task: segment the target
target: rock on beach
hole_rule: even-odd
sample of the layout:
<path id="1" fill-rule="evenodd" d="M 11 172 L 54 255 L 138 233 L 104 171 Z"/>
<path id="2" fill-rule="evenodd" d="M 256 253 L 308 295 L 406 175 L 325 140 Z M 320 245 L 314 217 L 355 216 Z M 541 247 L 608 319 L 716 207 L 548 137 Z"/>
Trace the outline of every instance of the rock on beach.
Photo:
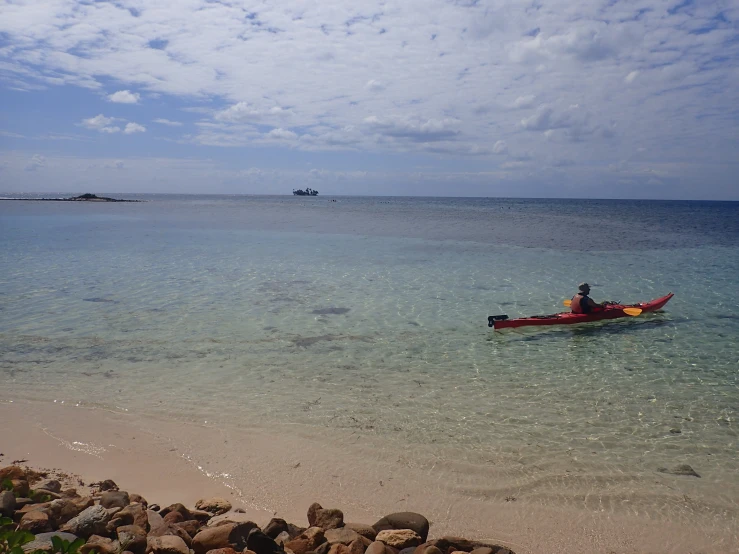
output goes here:
<path id="1" fill-rule="evenodd" d="M 74 534 L 80 537 L 88 538 L 92 535 L 105 535 L 107 531 L 107 524 L 111 519 L 113 514 L 101 505 L 96 505 L 87 508 L 78 515 L 70 520 L 63 526 L 60 529 Z"/>
<path id="2" fill-rule="evenodd" d="M 248 534 L 247 539 L 247 549 L 257 554 L 284 554 L 284 549 L 280 546 L 271 538 L 265 535 L 258 527 L 254 527 Z"/>
<path id="3" fill-rule="evenodd" d="M 111 531 L 121 526 L 134 525 L 141 527 L 146 532 L 150 531 L 150 526 L 147 513 L 143 505 L 139 503 L 134 503 L 128 505 L 120 511 L 114 515 L 108 525 L 108 529 Z"/>
<path id="4" fill-rule="evenodd" d="M 92 535 L 85 544 L 80 547 L 80 554 L 87 554 L 95 553 L 100 554 L 116 554 L 120 551 L 120 546 L 119 542 L 106 537 L 102 537 L 97 535 Z"/>
<path id="5" fill-rule="evenodd" d="M 398 529 L 409 529 L 415 531 L 420 537 L 422 542 L 427 540 L 430 525 L 428 521 L 423 515 L 413 512 L 396 512 L 388 515 L 380 519 L 372 526 L 378 533 L 385 530 Z"/>
<path id="6" fill-rule="evenodd" d="M 344 526 L 343 513 L 340 509 L 324 509 L 319 503 L 313 503 L 308 510 L 308 521 L 311 527 L 319 527 L 325 530 L 339 528 Z"/>
<path id="7" fill-rule="evenodd" d="M 32 510 L 24 514 L 21 519 L 18 528 L 36 534 L 36 533 L 49 532 L 52 530 L 48 516 L 43 510 Z"/>
<path id="8" fill-rule="evenodd" d="M 129 505 L 130 501 L 128 493 L 124 491 L 107 491 L 102 494 L 100 498 L 100 505 L 107 509 L 114 508 L 120 508 L 122 509 Z"/>
<path id="9" fill-rule="evenodd" d="M 294 539 L 285 544 L 285 548 L 289 549 L 295 554 L 305 554 L 311 551 L 316 551 L 319 545 L 325 542 L 324 533 L 323 529 L 316 527 L 310 527 Z"/>
<path id="10" fill-rule="evenodd" d="M 289 528 L 287 523 L 284 519 L 278 518 L 272 518 L 268 524 L 264 527 L 263 532 L 268 536 L 274 539 L 278 537 L 281 533 L 285 532 L 289 533 Z"/>
<path id="11" fill-rule="evenodd" d="M 197 501 L 195 507 L 200 510 L 207 512 L 214 515 L 221 515 L 231 510 L 232 506 L 230 502 L 222 498 L 216 498 L 202 499 Z"/>
<path id="12" fill-rule="evenodd" d="M 255 521 L 230 521 L 231 502 L 221 498 L 201 499 L 192 509 L 178 502 L 160 510 L 147 509 L 148 503 L 142 496 L 129 494 L 110 479 L 91 485 L 93 496 L 81 496 L 74 487 L 65 490 L 62 481 L 48 478 L 47 474 L 16 466 L 0 468 L 0 475 L 9 480 L 13 490 L 0 491 L 0 514 L 14 518 L 19 528 L 35 533 L 35 540 L 22 547 L 26 554 L 35 550 L 52 551 L 51 537 L 57 536 L 71 543 L 81 537 L 87 541 L 79 550 L 80 554 L 249 554 L 513 554 L 507 548 L 457 537 L 444 537 L 428 540 L 430 523 L 423 515 L 413 512 L 399 512 L 386 515 L 373 525 L 362 523 L 344 523 L 344 513 L 339 508 L 324 508 L 318 503 L 311 504 L 307 511 L 307 529 L 274 516 L 262 529 Z M 30 498 L 20 495 L 31 488 L 39 493 Z M 682 475 L 691 475 L 685 469 Z"/>
<path id="13" fill-rule="evenodd" d="M 376 529 L 370 525 L 359 523 L 345 523 L 345 527 L 353 530 L 362 536 L 370 540 L 370 541 L 374 541 L 377 534 Z"/>
<path id="14" fill-rule="evenodd" d="M 417 533 L 411 529 L 390 529 L 380 531 L 377 535 L 376 540 L 399 550 L 411 547 L 416 547 L 422 543 L 421 537 Z"/>
<path id="15" fill-rule="evenodd" d="M 330 529 L 325 532 L 324 537 L 329 544 L 335 544 L 340 543 L 348 546 L 352 541 L 360 539 L 360 535 L 355 530 L 344 527 L 342 528 L 334 529 Z"/>
<path id="16" fill-rule="evenodd" d="M 0 494 L 0 516 L 7 517 L 13 517 L 16 507 L 16 502 L 15 495 L 10 491 L 2 491 Z"/>
<path id="17" fill-rule="evenodd" d="M 126 550 L 135 554 L 144 554 L 148 545 L 148 540 L 146 531 L 138 525 L 124 525 L 116 528 L 116 535 L 121 546 Z"/>
<path id="18" fill-rule="evenodd" d="M 43 490 L 55 493 L 61 493 L 61 484 L 58 480 L 50 479 L 45 479 L 34 486 L 36 491 Z"/>
<path id="19" fill-rule="evenodd" d="M 188 546 L 180 537 L 172 535 L 166 535 L 159 537 L 150 537 L 147 542 L 146 553 L 159 554 L 190 554 Z"/>
<path id="20" fill-rule="evenodd" d="M 244 550 L 247 546 L 247 539 L 249 532 L 257 527 L 256 523 L 252 522 L 244 522 L 240 523 L 228 522 L 224 522 L 213 527 L 207 527 L 198 532 L 192 542 L 192 548 L 196 554 L 205 554 L 211 550 L 232 547 L 237 550 Z"/>

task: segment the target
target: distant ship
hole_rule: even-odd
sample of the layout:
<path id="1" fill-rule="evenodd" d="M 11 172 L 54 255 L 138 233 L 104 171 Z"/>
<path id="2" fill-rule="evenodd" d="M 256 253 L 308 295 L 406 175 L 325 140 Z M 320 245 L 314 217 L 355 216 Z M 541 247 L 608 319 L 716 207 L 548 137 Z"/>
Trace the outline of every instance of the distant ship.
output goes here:
<path id="1" fill-rule="evenodd" d="M 304 190 L 298 189 L 294 189 L 293 192 L 294 195 L 303 196 L 316 196 L 319 194 L 317 190 L 314 190 L 308 187 Z"/>

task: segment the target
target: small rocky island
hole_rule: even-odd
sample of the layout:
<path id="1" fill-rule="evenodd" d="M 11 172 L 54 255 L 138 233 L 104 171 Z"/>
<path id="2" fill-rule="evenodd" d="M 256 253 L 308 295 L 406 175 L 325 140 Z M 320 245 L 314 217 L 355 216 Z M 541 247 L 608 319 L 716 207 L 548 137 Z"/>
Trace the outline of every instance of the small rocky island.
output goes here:
<path id="1" fill-rule="evenodd" d="M 316 196 L 319 194 L 318 191 L 308 187 L 304 190 L 298 189 L 294 189 L 292 194 L 299 196 Z"/>
<path id="2" fill-rule="evenodd" d="M 102 197 L 89 193 L 70 198 L 7 198 L 3 200 L 14 200 L 37 201 L 58 201 L 81 202 L 144 202 L 141 200 L 134 200 L 116 199 L 108 197 Z"/>

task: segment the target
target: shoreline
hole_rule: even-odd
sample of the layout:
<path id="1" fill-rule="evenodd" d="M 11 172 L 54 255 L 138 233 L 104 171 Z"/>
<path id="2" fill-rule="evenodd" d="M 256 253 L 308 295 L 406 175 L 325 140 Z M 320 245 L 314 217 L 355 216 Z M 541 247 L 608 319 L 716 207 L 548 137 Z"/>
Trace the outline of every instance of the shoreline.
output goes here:
<path id="1" fill-rule="evenodd" d="M 731 551 L 739 535 L 736 518 L 729 513 L 706 513 L 686 507 L 686 513 L 657 514 L 638 510 L 623 514 L 614 508 L 620 503 L 628 507 L 629 498 L 612 497 L 608 490 L 591 490 L 590 495 L 600 495 L 601 511 L 559 504 L 555 499 L 550 507 L 528 502 L 525 493 L 504 501 L 461 487 L 447 487 L 451 474 L 434 474 L 432 460 L 374 460 L 371 447 L 355 451 L 299 434 L 288 437 L 278 429 L 212 427 L 161 420 L 145 416 L 37 402 L 0 403 L 0 421 L 13 422 L 0 428 L 1 466 L 25 457 L 31 467 L 55 467 L 93 481 L 112 479 L 123 487 L 163 506 L 178 501 L 192 506 L 199 497 L 222 496 L 244 511 L 244 516 L 263 526 L 272 516 L 302 523 L 307 508 L 314 502 L 343 509 L 346 520 L 370 523 L 389 513 L 407 510 L 423 514 L 431 521 L 430 536 L 455 535 L 506 546 L 518 554 L 557 551 L 572 553 L 632 553 L 653 551 L 722 553 Z"/>

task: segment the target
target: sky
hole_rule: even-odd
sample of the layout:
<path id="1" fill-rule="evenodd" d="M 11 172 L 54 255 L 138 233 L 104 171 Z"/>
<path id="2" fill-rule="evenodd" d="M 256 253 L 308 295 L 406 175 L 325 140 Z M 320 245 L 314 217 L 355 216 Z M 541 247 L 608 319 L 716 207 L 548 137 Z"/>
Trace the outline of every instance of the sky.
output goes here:
<path id="1" fill-rule="evenodd" d="M 739 0 L 499 0 L 316 1 L 312 0 L 0 0 L 0 192 L 134 192 L 240 194 L 290 194 L 294 188 L 312 187 L 323 194 L 698 199 L 739 200 Z"/>

